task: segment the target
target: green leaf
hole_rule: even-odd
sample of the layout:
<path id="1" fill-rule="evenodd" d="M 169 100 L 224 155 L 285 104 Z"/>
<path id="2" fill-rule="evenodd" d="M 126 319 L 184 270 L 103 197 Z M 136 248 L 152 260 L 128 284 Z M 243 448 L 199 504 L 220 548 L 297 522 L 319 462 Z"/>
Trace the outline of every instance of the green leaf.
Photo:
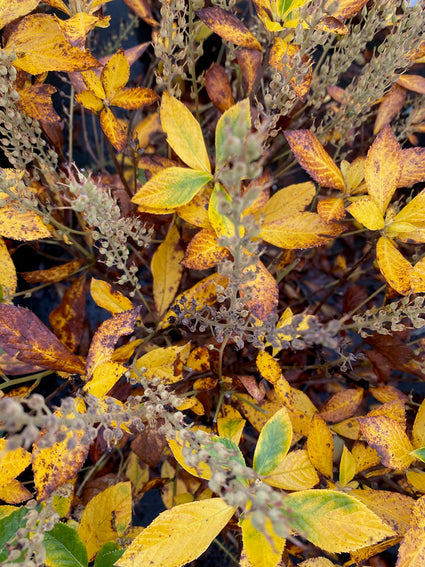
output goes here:
<path id="1" fill-rule="evenodd" d="M 191 169 L 178 167 L 171 167 L 162 170 L 154 176 L 137 192 L 132 201 L 138 205 L 140 209 L 155 212 L 156 209 L 161 213 L 167 213 L 176 208 L 184 205 L 191 201 L 200 190 L 212 179 L 212 175 L 208 173 Z"/>
<path id="2" fill-rule="evenodd" d="M 181 159 L 185 163 L 193 169 L 211 172 L 211 168 L 209 159 L 202 132 L 199 124 L 185 105 L 177 99 L 166 92 L 165 91 L 162 98 L 160 114 L 162 127 L 167 135 L 167 142 Z"/>
<path id="3" fill-rule="evenodd" d="M 425 447 L 421 447 L 411 452 L 410 454 L 423 462 L 425 462 Z"/>
<path id="4" fill-rule="evenodd" d="M 44 545 L 46 552 L 46 565 L 49 567 L 88 567 L 88 560 L 87 551 L 76 530 L 67 525 L 62 523 L 57 523 L 54 528 L 45 534 L 44 539 Z"/>
<path id="5" fill-rule="evenodd" d="M 115 542 L 106 542 L 102 547 L 97 554 L 94 564 L 94 567 L 113 567 L 114 563 L 123 555 L 124 549 L 120 548 Z"/>
<path id="6" fill-rule="evenodd" d="M 249 133 L 251 126 L 251 119 L 249 99 L 244 99 L 223 113 L 218 122 L 216 128 L 215 136 L 216 158 L 216 170 L 220 169 L 225 165 L 227 161 L 233 157 L 233 152 L 229 150 L 229 136 L 243 140 Z"/>
<path id="7" fill-rule="evenodd" d="M 261 475 L 267 475 L 277 468 L 277 467 L 286 455 L 290 447 L 292 439 L 292 427 L 289 415 L 285 407 L 276 412 L 273 416 L 265 425 L 261 431 L 254 454 L 253 467 L 256 472 Z"/>
<path id="8" fill-rule="evenodd" d="M 14 537 L 17 531 L 21 526 L 21 521 L 28 511 L 25 507 L 17 508 L 5 505 L 0 507 L 0 549 L 3 549 L 6 543 L 13 537 Z"/>
<path id="9" fill-rule="evenodd" d="M 329 552 L 334 553 L 350 552 L 376 543 L 387 537 L 394 535 L 394 531 L 362 503 L 352 496 L 335 490 L 317 489 L 297 492 L 289 495 L 285 498 L 285 507 L 281 510 L 288 515 L 288 520 L 291 528 L 317 546 Z"/>

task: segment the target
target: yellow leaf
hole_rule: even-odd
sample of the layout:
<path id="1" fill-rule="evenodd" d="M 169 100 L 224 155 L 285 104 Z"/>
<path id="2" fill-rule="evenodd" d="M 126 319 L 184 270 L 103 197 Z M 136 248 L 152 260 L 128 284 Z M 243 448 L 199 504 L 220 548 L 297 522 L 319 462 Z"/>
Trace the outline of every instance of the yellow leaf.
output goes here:
<path id="1" fill-rule="evenodd" d="M 332 425 L 331 429 L 339 435 L 346 438 L 354 440 L 358 440 L 360 436 L 360 428 L 358 423 L 355 417 L 353 417 L 344 420 L 338 423 Z"/>
<path id="2" fill-rule="evenodd" d="M 421 471 L 408 470 L 406 473 L 406 478 L 409 483 L 414 489 L 414 490 L 423 494 L 425 493 L 425 472 Z"/>
<path id="3" fill-rule="evenodd" d="M 85 264 L 84 260 L 80 258 L 81 259 L 76 259 L 54 267 L 43 270 L 38 270 L 30 272 L 20 272 L 20 274 L 28 283 L 52 283 L 59 282 L 71 275 L 73 275 Z"/>
<path id="4" fill-rule="evenodd" d="M 116 362 L 103 362 L 95 367 L 92 377 L 84 386 L 84 391 L 99 398 L 104 397 L 107 393 L 127 371 L 126 367 Z"/>
<path id="5" fill-rule="evenodd" d="M 369 392 L 379 401 L 383 403 L 399 400 L 406 402 L 408 399 L 408 397 L 396 387 L 389 385 L 381 386 L 369 388 Z"/>
<path id="6" fill-rule="evenodd" d="M 425 446 L 425 400 L 423 400 L 417 411 L 412 431 L 412 440 L 414 448 L 420 448 Z"/>
<path id="7" fill-rule="evenodd" d="M 380 463 L 380 457 L 376 451 L 364 443 L 360 441 L 356 441 L 353 446 L 351 452 L 356 461 L 356 474 L 357 474 L 377 465 Z"/>
<path id="8" fill-rule="evenodd" d="M 276 192 L 267 202 L 262 211 L 263 217 L 263 223 L 267 225 L 282 219 L 282 217 L 292 217 L 303 211 L 312 201 L 316 193 L 315 187 L 312 182 L 305 182 L 288 186 Z"/>
<path id="9" fill-rule="evenodd" d="M 350 493 L 363 503 L 373 512 L 377 515 L 388 525 L 392 528 L 397 535 L 402 535 L 408 530 L 413 506 L 415 503 L 414 499 L 406 495 L 384 490 L 372 490 L 352 489 Z"/>
<path id="10" fill-rule="evenodd" d="M 191 502 L 177 506 L 160 514 L 130 545 L 126 550 L 124 554 L 115 564 L 120 567 L 179 567 L 195 559 L 206 550 L 212 541 L 226 525 L 233 515 L 235 510 L 218 497 L 195 502 Z"/>
<path id="11" fill-rule="evenodd" d="M 199 124 L 185 105 L 165 91 L 162 98 L 160 114 L 162 127 L 167 136 L 167 142 L 186 165 L 196 170 L 200 170 L 209 173 L 211 172 L 211 167 L 202 132 Z"/>
<path id="12" fill-rule="evenodd" d="M 184 255 L 180 242 L 180 234 L 174 223 L 170 228 L 165 239 L 160 245 L 152 257 L 151 268 L 153 279 L 153 291 L 156 310 L 158 315 L 162 315 L 172 302 L 179 286 L 183 269 L 182 262 Z"/>
<path id="13" fill-rule="evenodd" d="M 110 16 L 102 19 L 90 14 L 81 11 L 66 20 L 62 20 L 55 16 L 55 19 L 67 40 L 74 46 L 84 50 L 87 35 L 97 24 L 101 23 L 101 27 L 107 27 Z"/>
<path id="14" fill-rule="evenodd" d="M 425 223 L 425 190 L 423 190 L 418 194 L 406 205 L 401 210 L 394 218 L 393 221 L 395 223 L 401 222 L 402 223 L 408 223 L 420 227 L 424 227 Z"/>
<path id="15" fill-rule="evenodd" d="M 249 515 L 240 522 L 244 552 L 249 562 L 250 567 L 275 567 L 279 564 L 286 541 L 285 539 L 276 535 L 271 522 L 267 517 L 264 528 L 265 533 L 261 532 L 253 526 Z"/>
<path id="16" fill-rule="evenodd" d="M 230 237 L 234 236 L 235 232 L 234 224 L 228 216 L 221 212 L 222 205 L 231 206 L 232 200 L 228 193 L 221 184 L 216 183 L 211 195 L 208 208 L 208 214 L 211 225 L 215 230 L 218 236 L 226 236 Z"/>
<path id="17" fill-rule="evenodd" d="M 320 413 L 321 417 L 326 421 L 333 422 L 338 422 L 353 416 L 353 415 L 360 405 L 363 399 L 363 388 L 352 389 L 343 390 L 334 394 L 325 404 Z"/>
<path id="18" fill-rule="evenodd" d="M 381 457 L 383 465 L 389 468 L 397 470 L 406 470 L 415 459 L 409 453 L 414 450 L 403 427 L 396 421 L 385 416 L 368 416 L 363 418 L 358 418 L 361 430 L 369 446 L 376 450 Z"/>
<path id="19" fill-rule="evenodd" d="M 102 130 L 116 150 L 123 152 L 127 143 L 127 129 L 114 115 L 109 107 L 104 107 L 100 115 L 100 123 Z"/>
<path id="20" fill-rule="evenodd" d="M 304 169 L 321 185 L 344 191 L 345 187 L 345 183 L 341 172 L 312 131 L 308 130 L 296 130 L 292 131 L 284 131 L 284 134 L 297 160 Z"/>
<path id="21" fill-rule="evenodd" d="M 346 192 L 350 195 L 354 195 L 360 192 L 366 192 L 366 187 L 362 190 L 363 185 L 365 165 L 366 159 L 364 156 L 360 156 L 349 163 L 344 160 L 340 163 L 340 168 L 344 178 L 346 186 Z"/>
<path id="22" fill-rule="evenodd" d="M 199 270 L 207 269 L 215 266 L 229 256 L 229 252 L 226 248 L 222 247 L 217 244 L 217 235 L 215 230 L 206 228 L 198 232 L 192 239 L 187 247 L 182 264 L 187 268 Z"/>
<path id="23" fill-rule="evenodd" d="M 333 466 L 334 444 L 332 434 L 329 428 L 321 417 L 317 413 L 314 414 L 310 424 L 310 428 L 307 440 L 307 450 L 310 461 L 318 471 L 328 478 L 332 479 L 333 475 Z"/>
<path id="24" fill-rule="evenodd" d="M 152 177 L 136 194 L 131 200 L 139 206 L 139 210 L 143 211 L 149 208 L 149 212 L 155 212 L 156 209 L 160 209 L 158 214 L 167 214 L 177 208 L 189 203 L 203 187 L 211 181 L 212 175 L 209 173 L 181 167 L 169 167 L 162 170 Z"/>
<path id="25" fill-rule="evenodd" d="M 308 559 L 304 561 L 299 564 L 299 567 L 335 567 L 335 564 L 333 563 L 328 559 L 324 557 L 317 557 L 309 559 Z"/>
<path id="26" fill-rule="evenodd" d="M 421 94 L 425 94 L 425 78 L 420 75 L 406 74 L 401 75 L 396 83 L 401 86 L 408 90 Z"/>
<path id="27" fill-rule="evenodd" d="M 259 436 L 253 458 L 253 467 L 256 472 L 261 475 L 267 475 L 273 472 L 286 455 L 290 447 L 292 440 L 292 427 L 289 415 L 286 408 L 281 408 L 269 419 L 262 429 Z"/>
<path id="28" fill-rule="evenodd" d="M 107 97 L 110 101 L 118 91 L 124 88 L 128 81 L 130 76 L 130 66 L 123 49 L 122 48 L 112 56 L 102 70 L 101 75 L 101 80 Z"/>
<path id="29" fill-rule="evenodd" d="M 3 438 L 0 441 L 0 499 L 10 504 L 17 504 L 31 497 L 31 493 L 20 484 L 16 479 L 31 463 L 31 454 L 22 448 L 11 450 L 6 449 L 7 440 Z"/>
<path id="30" fill-rule="evenodd" d="M 138 109 L 146 105 L 150 105 L 158 99 L 158 95 L 152 90 L 147 88 L 136 87 L 134 88 L 129 88 L 123 89 L 113 96 L 109 104 L 129 110 L 133 110 Z"/>
<path id="31" fill-rule="evenodd" d="M 356 473 L 356 463 L 355 459 L 352 454 L 345 445 L 344 445 L 340 463 L 339 480 L 341 487 L 345 487 L 354 477 Z"/>
<path id="32" fill-rule="evenodd" d="M 352 551 L 377 542 L 394 534 L 393 530 L 356 498 L 344 493 L 332 490 L 315 489 L 302 491 L 288 495 L 285 500 L 285 507 L 292 512 L 290 519 L 291 527 L 315 545 L 331 553 L 338 553 Z"/>
<path id="33" fill-rule="evenodd" d="M 86 373 L 87 380 L 91 377 L 96 367 L 105 362 L 110 362 L 115 345 L 120 337 L 131 334 L 134 330 L 135 325 L 140 311 L 140 306 L 133 309 L 116 314 L 112 317 L 101 324 L 95 334 L 92 340 L 87 358 Z"/>
<path id="34" fill-rule="evenodd" d="M 175 436 L 172 440 L 171 438 L 167 439 L 170 448 L 175 459 L 180 465 L 185 470 L 195 477 L 197 477 L 205 480 L 209 480 L 212 475 L 211 469 L 206 462 L 200 462 L 198 466 L 194 467 L 187 465 L 185 459 L 183 455 L 183 449 L 190 449 L 190 442 L 186 440 L 184 442 L 180 436 L 177 432 Z M 192 449 L 192 455 L 196 454 L 196 450 Z"/>
<path id="35" fill-rule="evenodd" d="M 209 202 L 212 190 L 212 186 L 207 186 L 194 196 L 194 197 L 189 203 L 178 208 L 177 213 L 182 219 L 191 224 L 200 228 L 212 228 L 209 218 L 208 211 Z"/>
<path id="36" fill-rule="evenodd" d="M 102 100 L 106 99 L 106 94 L 101 81 L 97 73 L 93 70 L 89 70 L 81 73 L 82 77 L 87 89 L 93 93 L 97 98 Z"/>
<path id="37" fill-rule="evenodd" d="M 6 53 L 15 52 L 19 57 L 13 62 L 16 67 L 34 75 L 43 73 L 47 71 L 81 71 L 100 66 L 99 62 L 92 56 L 88 50 L 84 51 L 72 46 L 65 37 L 54 17 L 47 14 L 34 14 L 25 17 L 14 27 L 8 38 L 5 48 Z"/>
<path id="38" fill-rule="evenodd" d="M 287 454 L 277 467 L 269 474 L 263 478 L 264 482 L 274 487 L 280 488 L 284 490 L 295 491 L 312 488 L 319 483 L 319 478 L 314 467 L 309 459 L 307 451 L 303 450 L 296 450 Z"/>
<path id="39" fill-rule="evenodd" d="M 131 521 L 132 508 L 131 487 L 131 482 L 121 482 L 106 489 L 92 498 L 84 508 L 80 524 L 78 528 L 78 534 L 86 547 L 89 560 L 90 562 L 102 546 L 109 541 L 115 541 L 118 537 L 122 537 Z"/>
<path id="40" fill-rule="evenodd" d="M 397 564 L 398 567 L 421 567 L 425 561 L 425 539 L 424 535 L 425 523 L 425 497 L 423 496 L 418 499 L 413 508 L 410 524 L 410 528 L 405 535 L 399 549 Z"/>
<path id="41" fill-rule="evenodd" d="M 90 292 L 93 299 L 97 305 L 109 311 L 112 315 L 118 313 L 132 309 L 133 305 L 131 301 L 120 292 L 118 290 L 114 290 L 111 285 L 107 282 L 93 278 L 92 278 L 90 286 Z"/>
<path id="42" fill-rule="evenodd" d="M 413 268 L 411 276 L 411 288 L 413 293 L 425 293 L 425 258 L 417 262 Z"/>
<path id="43" fill-rule="evenodd" d="M 90 90 L 86 90 L 75 95 L 77 102 L 89 110 L 96 113 L 100 112 L 103 108 L 103 102 L 95 93 Z"/>
<path id="44" fill-rule="evenodd" d="M 347 19 L 352 17 L 359 12 L 368 0 L 339 0 L 336 10 L 332 12 L 333 17 L 340 19 Z M 325 5 L 325 9 L 329 9 L 331 5 L 335 6 L 332 0 L 327 0 Z"/>
<path id="45" fill-rule="evenodd" d="M 365 178 L 369 194 L 377 205 L 381 214 L 384 214 L 397 186 L 402 169 L 402 152 L 401 148 L 393 134 L 389 125 L 382 129 L 369 149 L 366 160 L 365 171 Z"/>
<path id="46" fill-rule="evenodd" d="M 72 430 L 64 427 L 60 430 L 65 433 L 65 439 L 50 446 L 45 448 L 40 448 L 39 443 L 47 432 L 42 432 L 38 440 L 33 447 L 33 453 L 32 466 L 35 486 L 37 491 L 38 500 L 44 500 L 56 489 L 69 481 L 76 475 L 83 465 L 86 459 L 89 449 L 89 445 L 80 443 L 85 432 L 81 429 Z M 72 450 L 68 446 L 68 441 L 71 437 L 75 437 L 77 444 Z M 76 402 L 82 406 L 78 410 L 79 413 L 85 413 L 85 408 L 80 397 Z M 76 415 L 72 413 L 65 416 L 71 419 L 76 419 Z M 57 410 L 56 415 L 61 415 Z"/>
<path id="47" fill-rule="evenodd" d="M 1 2 L 0 7 L 0 29 L 4 27 L 8 24 L 17 19 L 28 14 L 34 10 L 39 4 L 40 0 L 27 0 L 19 2 L 5 1 Z"/>
<path id="48" fill-rule="evenodd" d="M 409 148 L 402 150 L 402 172 L 398 182 L 398 187 L 408 187 L 416 183 L 421 182 L 425 179 L 425 148 Z"/>
<path id="49" fill-rule="evenodd" d="M 196 12 L 198 16 L 204 24 L 225 40 L 237 45 L 247 48 L 261 51 L 261 45 L 255 37 L 241 21 L 230 12 L 216 6 L 214 7 L 201 9 Z"/>
<path id="50" fill-rule="evenodd" d="M 17 276 L 14 264 L 7 247 L 2 237 L 0 235 L 0 266 L 1 264 L 0 282 L 2 297 L 2 301 L 6 303 L 10 303 L 15 292 L 16 292 L 17 282 Z"/>
<path id="51" fill-rule="evenodd" d="M 336 223 L 325 223 L 317 213 L 305 212 L 289 217 L 283 217 L 272 222 L 264 219 L 261 229 L 260 235 L 266 242 L 282 248 L 291 249 L 300 249 L 309 248 L 322 245 L 332 240 L 343 231 L 343 227 Z"/>
<path id="52" fill-rule="evenodd" d="M 51 236 L 51 232 L 40 216 L 36 213 L 32 211 L 21 211 L 12 204 L 7 204 L 0 209 L 0 234 L 5 237 L 23 241 L 37 240 L 41 238 L 45 238 Z"/>
<path id="53" fill-rule="evenodd" d="M 35 84 L 28 86 L 22 90 L 18 90 L 20 98 L 16 105 L 26 114 L 36 120 L 47 122 L 53 124 L 60 121 L 60 117 L 54 109 L 52 101 L 52 94 L 58 91 L 52 85 L 44 84 Z"/>
<path id="54" fill-rule="evenodd" d="M 199 346 L 192 350 L 189 356 L 186 364 L 190 370 L 197 372 L 206 372 L 210 370 L 210 352 L 206 346 Z"/>
<path id="55" fill-rule="evenodd" d="M 183 379 L 182 372 L 183 367 L 187 362 L 190 351 L 190 343 L 186 343 L 185 345 L 162 348 L 156 348 L 136 360 L 136 367 L 140 372 L 142 368 L 146 368 L 143 373 L 145 378 L 150 380 L 156 377 L 160 379 L 163 384 L 171 384 Z"/>
<path id="56" fill-rule="evenodd" d="M 263 377 L 264 378 L 273 384 L 278 383 L 283 376 L 282 372 L 278 363 L 272 356 L 265 351 L 259 351 L 256 360 L 256 364 L 257 368 Z"/>
<path id="57" fill-rule="evenodd" d="M 238 394 L 239 409 L 243 415 L 257 431 L 261 431 L 268 420 L 282 407 L 280 402 L 277 400 L 272 401 L 264 400 L 258 402 L 253 398 L 246 394 Z"/>
<path id="58" fill-rule="evenodd" d="M 217 425 L 218 433 L 220 437 L 224 437 L 230 440 L 237 445 L 239 445 L 243 430 L 247 420 L 241 418 L 227 417 L 219 417 L 217 420 Z"/>
<path id="59" fill-rule="evenodd" d="M 367 196 L 363 196 L 356 199 L 346 210 L 359 222 L 370 230 L 379 230 L 385 228 L 385 222 L 383 216 L 380 211 L 378 206 L 372 198 Z"/>
<path id="60" fill-rule="evenodd" d="M 403 295 L 407 295 L 411 288 L 412 266 L 402 255 L 396 248 L 391 239 L 383 236 L 378 239 L 377 246 L 377 258 L 380 270 L 382 274 L 387 281 L 389 285 L 399 293 Z"/>

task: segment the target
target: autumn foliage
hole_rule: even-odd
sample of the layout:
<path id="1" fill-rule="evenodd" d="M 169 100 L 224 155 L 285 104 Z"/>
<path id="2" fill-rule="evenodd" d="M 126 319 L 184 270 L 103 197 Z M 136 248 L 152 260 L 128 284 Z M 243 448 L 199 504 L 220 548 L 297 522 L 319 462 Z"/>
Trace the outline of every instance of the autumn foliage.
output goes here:
<path id="1" fill-rule="evenodd" d="M 125 20 L 119 23 L 112 6 L 119 0 L 0 0 L 0 565 L 66 567 L 174 567 L 210 564 L 246 567 L 419 566 L 425 565 L 425 335 L 425 106 L 425 14 L 422 4 L 400 0 L 212 0 L 125 0 Z M 154 519 L 141 520 L 146 509 Z"/>

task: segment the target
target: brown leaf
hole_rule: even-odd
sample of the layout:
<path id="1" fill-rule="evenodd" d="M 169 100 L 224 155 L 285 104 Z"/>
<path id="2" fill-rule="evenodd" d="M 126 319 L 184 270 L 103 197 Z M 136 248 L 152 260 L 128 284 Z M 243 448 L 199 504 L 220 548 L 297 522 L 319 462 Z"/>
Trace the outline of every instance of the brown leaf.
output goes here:
<path id="1" fill-rule="evenodd" d="M 347 19 L 352 17 L 360 11 L 367 2 L 369 0 L 339 0 L 337 9 L 331 13 L 333 17 L 339 19 Z M 325 9 L 329 9 L 330 6 L 335 4 L 333 0 L 328 0 L 325 5 Z"/>
<path id="2" fill-rule="evenodd" d="M 161 458 L 164 449 L 167 444 L 167 441 L 165 436 L 158 433 L 158 429 L 162 423 L 156 423 L 154 426 L 146 425 L 144 430 L 136 435 L 134 439 L 131 443 L 131 450 L 138 456 L 140 460 L 147 464 L 152 468 L 156 466 Z"/>
<path id="3" fill-rule="evenodd" d="M 56 335 L 70 351 L 76 352 L 80 342 L 84 329 L 85 311 L 85 307 L 87 291 L 87 285 L 85 276 L 82 276 L 73 282 L 70 287 L 66 290 L 60 305 L 49 314 L 49 321 Z"/>
<path id="4" fill-rule="evenodd" d="M 149 4 L 149 0 L 124 0 L 128 7 L 136 14 L 145 22 L 149 25 L 157 27 L 159 24 L 153 17 Z"/>
<path id="5" fill-rule="evenodd" d="M 225 40 L 237 45 L 247 48 L 261 51 L 261 45 L 255 37 L 249 30 L 237 17 L 221 8 L 217 7 L 205 8 L 196 11 L 196 14 L 204 24 Z"/>
<path id="6" fill-rule="evenodd" d="M 340 20 L 333 16 L 323 16 L 319 21 L 315 28 L 317 30 L 325 31 L 325 32 L 338 34 L 342 35 L 346 35 L 350 32 L 346 25 L 341 22 Z"/>
<path id="7" fill-rule="evenodd" d="M 21 307 L 10 305 L 0 304 L 0 346 L 9 354 L 13 356 L 17 351 L 17 359 L 45 368 L 49 368 L 58 371 L 73 373 L 84 373 L 84 365 L 79 358 L 60 342 L 57 338 L 40 320 L 34 313 Z"/>
<path id="8" fill-rule="evenodd" d="M 205 76 L 205 85 L 209 98 L 218 109 L 223 113 L 235 104 L 231 88 L 225 69 L 214 62 L 208 70 Z"/>
<path id="9" fill-rule="evenodd" d="M 259 388 L 258 384 L 254 376 L 247 375 L 245 376 L 238 375 L 236 377 L 243 385 L 248 393 L 257 401 L 262 401 L 265 396 L 265 392 Z"/>
<path id="10" fill-rule="evenodd" d="M 115 315 L 100 325 L 93 338 L 89 351 L 87 359 L 86 374 L 87 380 L 92 375 L 96 367 L 102 363 L 111 361 L 112 354 L 116 343 L 121 336 L 128 335 L 132 333 L 141 308 L 140 306 L 135 308 Z"/>

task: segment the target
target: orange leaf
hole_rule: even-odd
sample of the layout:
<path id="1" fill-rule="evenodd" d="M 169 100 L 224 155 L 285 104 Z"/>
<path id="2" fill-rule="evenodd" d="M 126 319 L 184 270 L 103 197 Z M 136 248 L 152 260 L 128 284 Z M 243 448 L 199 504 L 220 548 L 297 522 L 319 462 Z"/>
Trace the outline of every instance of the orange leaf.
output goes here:
<path id="1" fill-rule="evenodd" d="M 245 87 L 245 91 L 247 95 L 250 93 L 261 67 L 261 54 L 258 50 L 248 49 L 239 49 L 236 53 L 236 60 L 241 69 Z"/>
<path id="2" fill-rule="evenodd" d="M 91 343 L 87 359 L 86 374 L 87 379 L 89 379 L 98 365 L 102 363 L 110 361 L 116 343 L 121 336 L 128 335 L 132 333 L 141 308 L 140 306 L 133 309 L 119 313 L 102 323 L 96 332 Z"/>
<path id="3" fill-rule="evenodd" d="M 43 84 L 36 84 L 19 91 L 20 98 L 16 105 L 26 114 L 36 120 L 53 123 L 60 121 L 60 117 L 55 110 L 51 98 L 52 94 L 56 92 L 56 88 L 51 85 Z"/>
<path id="4" fill-rule="evenodd" d="M 398 187 L 409 187 L 417 183 L 425 180 L 425 148 L 410 148 L 402 150 L 402 172 L 397 184 Z"/>
<path id="5" fill-rule="evenodd" d="M 384 96 L 378 109 L 373 132 L 376 135 L 398 115 L 404 104 L 406 97 L 406 90 L 399 85 L 395 84 L 385 96 Z"/>
<path id="6" fill-rule="evenodd" d="M 6 303 L 10 303 L 15 292 L 16 292 L 17 282 L 17 277 L 16 270 L 8 249 L 2 237 L 0 235 L 0 262 L 1 268 L 0 279 L 0 283 L 2 294 L 2 301 Z"/>
<path id="7" fill-rule="evenodd" d="M 318 202 L 317 209 L 318 213 L 322 220 L 328 223 L 334 221 L 339 221 L 344 219 L 345 215 L 345 210 L 344 203 L 343 199 L 339 198 L 328 198 Z"/>
<path id="8" fill-rule="evenodd" d="M 221 66 L 215 63 L 212 63 L 205 76 L 205 85 L 209 98 L 218 109 L 223 113 L 235 104 L 231 88 L 225 69 Z"/>
<path id="9" fill-rule="evenodd" d="M 83 373 L 84 365 L 81 360 L 63 345 L 56 337 L 40 320 L 34 313 L 21 307 L 10 305 L 0 304 L 0 345 L 10 356 L 16 355 L 19 360 L 45 368 L 72 373 Z"/>
<path id="10" fill-rule="evenodd" d="M 103 103 L 101 99 L 90 90 L 85 90 L 75 95 L 77 102 L 89 110 L 96 113 L 101 111 L 103 108 Z"/>
<path id="11" fill-rule="evenodd" d="M 402 295 L 407 295 L 411 288 L 412 266 L 402 255 L 396 248 L 391 239 L 384 237 L 380 237 L 377 243 L 377 258 L 380 270 L 382 274 L 392 288 Z"/>
<path id="12" fill-rule="evenodd" d="M 70 44 L 83 50 L 84 50 L 87 35 L 96 25 L 100 24 L 100 27 L 108 27 L 110 16 L 104 18 L 100 18 L 90 14 L 80 11 L 67 20 L 62 20 L 55 16 L 55 19 L 67 40 L 68 40 Z"/>
<path id="13" fill-rule="evenodd" d="M 48 269 L 29 272 L 20 272 L 20 274 L 28 283 L 52 283 L 59 282 L 71 275 L 75 274 L 82 265 L 86 262 L 80 258 Z"/>
<path id="14" fill-rule="evenodd" d="M 153 18 L 151 10 L 149 4 L 149 0 L 123 0 L 130 8 L 136 14 L 144 21 L 149 25 L 154 26 L 159 26 L 158 22 Z"/>
<path id="15" fill-rule="evenodd" d="M 363 391 L 362 387 L 357 389 L 347 389 L 336 393 L 329 399 L 321 410 L 320 415 L 325 421 L 334 422 L 338 422 L 353 416 L 353 415 L 360 405 L 363 399 Z"/>
<path id="16" fill-rule="evenodd" d="M 332 12 L 332 16 L 338 19 L 347 19 L 352 17 L 360 11 L 367 2 L 369 0 L 339 0 L 338 5 L 336 10 Z M 330 5 L 335 5 L 333 0 L 328 0 L 325 5 L 325 9 L 329 9 Z"/>
<path id="17" fill-rule="evenodd" d="M 88 50 L 84 51 L 72 46 L 65 37 L 54 17 L 47 14 L 33 14 L 22 19 L 13 29 L 8 38 L 5 48 L 6 53 L 10 54 L 13 50 L 19 56 L 14 62 L 15 66 L 31 74 L 39 74 L 49 71 L 82 71 L 99 66 L 99 62 L 92 56 Z"/>
<path id="18" fill-rule="evenodd" d="M 90 292 L 93 299 L 97 305 L 107 310 L 112 314 L 119 313 L 133 309 L 133 305 L 131 301 L 119 291 L 114 289 L 108 282 L 92 278 L 90 286 Z"/>
<path id="19" fill-rule="evenodd" d="M 398 78 L 397 84 L 404 88 L 417 93 L 421 94 L 425 94 L 425 77 L 419 75 L 403 74 Z"/>
<path id="20" fill-rule="evenodd" d="M 101 75 L 101 81 L 105 90 L 106 95 L 110 101 L 114 96 L 117 93 L 125 87 L 129 79 L 130 73 L 130 66 L 123 49 L 122 48 L 112 56 L 102 70 Z"/>
<path id="21" fill-rule="evenodd" d="M 110 101 L 110 104 L 129 110 L 137 109 L 150 104 L 158 100 L 158 95 L 150 89 L 146 88 L 129 88 L 123 89 L 114 95 Z"/>
<path id="22" fill-rule="evenodd" d="M 354 201 L 351 205 L 347 207 L 347 211 L 359 222 L 370 230 L 379 230 L 385 228 L 385 221 L 381 212 L 380 211 L 378 206 L 372 198 L 368 196 L 361 196 Z"/>
<path id="23" fill-rule="evenodd" d="M 344 179 L 340 170 L 314 134 L 309 130 L 295 130 L 293 131 L 284 131 L 284 134 L 299 164 L 321 185 L 344 191 L 345 187 Z"/>
<path id="24" fill-rule="evenodd" d="M 192 269 L 201 270 L 211 268 L 229 256 L 229 253 L 227 249 L 222 247 L 217 244 L 217 236 L 215 230 L 211 229 L 203 229 L 194 236 L 187 247 L 182 264 L 186 267 Z"/>
<path id="25" fill-rule="evenodd" d="M 424 535 L 425 525 L 425 497 L 423 496 L 417 500 L 413 508 L 410 523 L 410 528 L 405 535 L 399 549 L 397 564 L 398 567 L 419 567 L 425 563 L 425 539 Z"/>
<path id="26" fill-rule="evenodd" d="M 244 274 L 250 274 L 250 281 L 241 285 L 241 296 L 244 297 L 245 290 L 249 292 L 248 298 L 246 300 L 246 306 L 254 316 L 262 321 L 266 321 L 269 315 L 276 310 L 278 303 L 278 285 L 275 279 L 260 260 L 255 264 L 244 269 Z"/>
<path id="27" fill-rule="evenodd" d="M 261 45 L 255 37 L 241 21 L 237 17 L 221 8 L 216 6 L 214 7 L 197 10 L 196 14 L 204 24 L 225 40 L 237 45 L 247 48 L 261 51 Z"/>
<path id="28" fill-rule="evenodd" d="M 400 176 L 402 168 L 402 157 L 401 148 L 393 134 L 390 126 L 385 126 L 378 135 L 369 149 L 366 160 L 365 173 L 365 178 L 369 194 L 378 206 L 381 214 L 384 214 L 397 186 Z"/>
<path id="29" fill-rule="evenodd" d="M 104 108 L 100 115 L 100 121 L 101 127 L 103 131 L 111 143 L 117 150 L 121 152 L 125 149 L 127 142 L 127 130 L 120 121 L 118 121 L 112 112 L 109 108 Z"/>
<path id="30" fill-rule="evenodd" d="M 333 16 L 323 16 L 319 21 L 315 28 L 316 29 L 330 33 L 333 33 L 342 35 L 346 35 L 350 32 L 346 25 L 341 22 L 340 20 Z"/>
<path id="31" fill-rule="evenodd" d="M 406 470 L 415 459 L 409 454 L 413 449 L 404 429 L 399 423 L 385 416 L 375 416 L 371 417 L 358 418 L 361 430 L 369 446 L 376 450 L 382 458 L 382 462 L 386 467 L 397 470 Z"/>
<path id="32" fill-rule="evenodd" d="M 307 450 L 310 461 L 318 471 L 328 478 L 332 479 L 333 475 L 333 464 L 334 444 L 332 434 L 329 428 L 321 417 L 316 412 L 311 421 L 310 428 L 307 440 Z"/>
<path id="33" fill-rule="evenodd" d="M 70 351 L 75 352 L 80 343 L 81 337 L 84 331 L 85 309 L 87 290 L 87 283 L 84 275 L 73 282 L 66 291 L 59 306 L 52 311 L 49 316 L 49 321 L 55 334 Z"/>

